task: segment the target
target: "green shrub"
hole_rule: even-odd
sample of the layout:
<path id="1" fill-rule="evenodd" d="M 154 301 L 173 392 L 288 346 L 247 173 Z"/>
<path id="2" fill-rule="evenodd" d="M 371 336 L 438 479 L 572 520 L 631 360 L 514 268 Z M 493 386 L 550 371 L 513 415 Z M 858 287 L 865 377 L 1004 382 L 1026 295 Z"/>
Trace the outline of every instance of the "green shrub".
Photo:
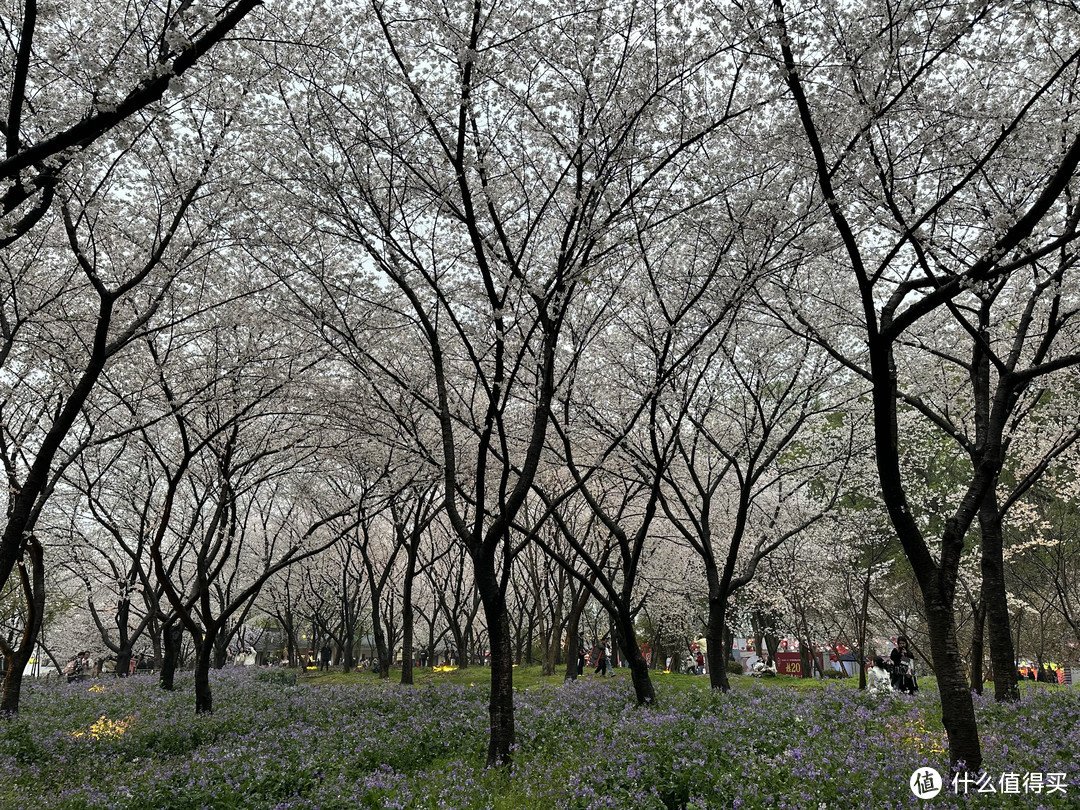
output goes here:
<path id="1" fill-rule="evenodd" d="M 726 666 L 727 672 L 730 674 L 741 675 L 745 673 L 740 662 L 728 659 Z"/>
<path id="2" fill-rule="evenodd" d="M 844 671 L 840 670 L 827 670 L 823 672 L 823 677 L 827 679 L 843 679 L 848 677 Z"/>

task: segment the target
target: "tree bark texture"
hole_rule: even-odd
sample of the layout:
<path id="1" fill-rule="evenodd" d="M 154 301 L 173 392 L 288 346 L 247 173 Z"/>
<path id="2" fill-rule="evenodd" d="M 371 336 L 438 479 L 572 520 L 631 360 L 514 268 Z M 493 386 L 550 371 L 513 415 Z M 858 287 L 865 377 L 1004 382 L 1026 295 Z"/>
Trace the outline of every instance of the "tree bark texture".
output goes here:
<path id="1" fill-rule="evenodd" d="M 26 608 L 24 624 L 18 647 L 13 648 L 4 643 L 3 651 L 7 666 L 0 703 L 0 716 L 13 716 L 19 712 L 23 674 L 30 660 L 44 618 L 45 596 L 43 549 L 36 537 L 32 535 L 24 540 L 22 557 L 16 562 Z"/>
<path id="2" fill-rule="evenodd" d="M 982 760 L 981 747 L 974 712 L 974 706 L 956 636 L 954 611 L 952 601 L 935 596 L 932 591 L 924 596 L 932 657 L 941 701 L 942 721 L 948 736 L 950 762 L 969 771 L 981 770 Z"/>
<path id="3" fill-rule="evenodd" d="M 1003 551 L 1003 530 L 995 491 L 990 490 L 979 508 L 979 521 L 982 537 L 981 571 L 982 575 L 981 596 L 985 608 L 992 666 L 994 674 L 994 692 L 996 701 L 1017 701 L 1021 698 L 1017 682 L 1016 659 L 1012 638 L 1004 574 Z M 978 663 L 981 678 L 981 655 Z"/>
<path id="4" fill-rule="evenodd" d="M 983 682 L 984 676 L 983 669 L 985 622 L 986 611 L 984 599 L 980 596 L 973 607 L 971 652 L 970 661 L 970 689 L 978 695 L 983 695 Z"/>
<path id="5" fill-rule="evenodd" d="M 515 739 L 513 692 L 513 664 L 510 625 L 505 596 L 500 588 L 493 570 L 478 570 L 477 583 L 487 622 L 491 656 L 490 665 L 490 683 L 489 714 L 490 732 L 486 763 L 488 767 L 495 767 L 509 764 L 512 758 L 512 749 Z"/>
<path id="6" fill-rule="evenodd" d="M 159 681 L 159 687 L 167 691 L 173 691 L 175 674 L 179 659 L 183 634 L 183 627 L 175 618 L 163 625 L 162 640 L 163 651 Z"/>

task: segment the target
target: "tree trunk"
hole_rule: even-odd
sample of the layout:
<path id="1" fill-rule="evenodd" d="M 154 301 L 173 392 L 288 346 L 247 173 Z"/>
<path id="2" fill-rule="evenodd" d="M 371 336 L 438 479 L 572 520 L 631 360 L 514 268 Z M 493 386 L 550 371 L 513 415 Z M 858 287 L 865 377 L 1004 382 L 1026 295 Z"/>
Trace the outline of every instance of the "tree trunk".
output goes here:
<path id="1" fill-rule="evenodd" d="M 379 613 L 377 599 L 373 597 L 372 617 L 373 615 L 373 636 L 376 649 L 380 679 L 385 680 L 389 680 L 390 660 L 390 652 L 387 647 L 386 638 Z"/>
<path id="2" fill-rule="evenodd" d="M 950 763 L 963 763 L 967 771 L 977 772 L 981 768 L 982 756 L 973 702 L 964 670 L 956 636 L 953 606 L 950 601 L 936 596 L 932 587 L 924 597 L 932 658 L 937 679 L 942 711 L 942 722 L 948 735 Z"/>
<path id="3" fill-rule="evenodd" d="M 30 656 L 20 649 L 5 658 L 6 668 L 2 696 L 0 700 L 0 716 L 14 715 L 18 713 L 21 694 L 21 688 L 23 673 Z"/>
<path id="4" fill-rule="evenodd" d="M 654 686 L 649 675 L 648 665 L 635 638 L 622 647 L 626 658 L 625 663 L 629 669 L 635 692 L 635 697 L 639 705 L 656 705 L 656 696 Z"/>
<path id="5" fill-rule="evenodd" d="M 214 642 L 213 659 L 212 666 L 216 669 L 221 669 L 226 665 L 228 649 L 227 647 L 228 639 L 226 634 L 223 632 L 218 634 Z"/>
<path id="6" fill-rule="evenodd" d="M 513 661 L 510 626 L 505 597 L 500 588 L 494 569 L 476 564 L 476 581 L 487 622 L 491 656 L 489 711 L 490 735 L 486 763 L 489 768 L 510 764 L 515 737 L 513 697 Z"/>
<path id="7" fill-rule="evenodd" d="M 6 669 L 2 695 L 0 699 L 0 715 L 14 715 L 18 713 L 23 675 L 31 657 L 43 622 L 45 605 L 43 549 L 36 537 L 31 535 L 24 540 L 22 557 L 16 563 L 26 609 L 26 618 L 18 648 L 5 644 L 2 651 L 5 659 Z"/>
<path id="8" fill-rule="evenodd" d="M 984 599 L 980 596 L 973 607 L 973 624 L 971 648 L 970 681 L 970 689 L 980 695 L 983 695 L 983 675 L 984 637 L 986 610 Z M 1014 664 L 1010 669 L 1016 669 Z"/>
<path id="9" fill-rule="evenodd" d="M 864 691 L 867 687 L 866 674 L 866 637 L 867 633 L 869 600 L 871 588 L 871 582 L 872 564 L 868 561 L 866 575 L 863 583 L 859 630 L 858 666 L 859 672 L 859 689 Z"/>
<path id="10" fill-rule="evenodd" d="M 1012 642 L 1009 612 L 1004 578 L 1002 525 L 995 491 L 991 488 L 987 493 L 980 507 L 978 516 L 982 539 L 982 553 L 981 562 L 982 582 L 981 595 L 985 608 L 994 680 L 995 700 L 1000 701 L 1018 701 L 1020 697 L 1016 673 L 1016 657 Z M 981 671 L 981 656 L 978 664 Z"/>
<path id="11" fill-rule="evenodd" d="M 463 631 L 459 637 L 455 634 L 457 644 L 456 657 L 456 664 L 459 669 L 467 669 L 470 665 L 472 629 L 473 622 L 471 617 L 468 617 Z M 509 621 L 507 618 L 507 634 L 509 634 Z"/>
<path id="12" fill-rule="evenodd" d="M 406 576 L 404 587 L 402 614 L 402 668 L 400 684 L 409 685 L 413 684 L 413 637 L 414 611 L 411 599 L 412 587 L 412 577 Z"/>
<path id="13" fill-rule="evenodd" d="M 456 623 L 450 624 L 451 633 L 453 640 L 453 648 L 452 653 L 455 664 L 459 668 L 464 668 L 468 664 L 462 662 L 462 651 L 466 649 L 465 637 Z"/>
<path id="14" fill-rule="evenodd" d="M 116 653 L 116 677 L 121 678 L 126 678 L 131 665 L 131 644 L 124 644 Z"/>
<path id="15" fill-rule="evenodd" d="M 576 680 L 577 676 L 578 648 L 580 633 L 580 618 L 591 596 L 590 592 L 587 587 L 582 587 L 580 593 L 571 606 L 567 621 L 567 650 L 565 680 Z M 594 584 L 596 579 L 595 572 L 589 576 L 590 584 Z"/>
<path id="16" fill-rule="evenodd" d="M 183 626 L 174 619 L 164 623 L 162 630 L 162 640 L 163 650 L 159 680 L 159 687 L 167 691 L 172 691 L 174 687 L 174 678 L 180 652 L 183 633 Z"/>
<path id="17" fill-rule="evenodd" d="M 298 658 L 297 651 L 297 645 L 295 635 L 296 631 L 291 611 L 287 609 L 285 613 L 286 620 L 284 623 L 285 627 L 286 645 L 286 656 L 289 666 L 295 666 Z"/>
<path id="18" fill-rule="evenodd" d="M 727 671 L 726 660 L 727 645 L 725 643 L 726 599 L 710 596 L 708 618 L 706 630 L 707 647 L 706 652 L 711 688 L 726 692 L 731 690 Z"/>
<path id="19" fill-rule="evenodd" d="M 35 626 L 29 640 L 24 639 L 18 648 L 6 651 L 5 659 L 6 667 L 2 696 L 0 700 L 0 716 L 17 714 L 19 710 L 23 675 L 31 657 L 37 632 L 40 628 L 40 619 L 34 622 Z"/>
<path id="20" fill-rule="evenodd" d="M 655 705 L 656 701 L 655 689 L 649 676 L 648 665 L 642 653 L 636 637 L 633 618 L 628 610 L 620 609 L 615 616 L 616 624 L 616 632 L 619 640 L 619 644 L 630 672 L 636 699 L 639 705 Z"/>
<path id="21" fill-rule="evenodd" d="M 344 618 L 343 643 L 341 654 L 341 663 L 345 673 L 351 672 L 356 666 L 355 648 L 356 624 L 356 611 L 349 598 L 343 597 Z"/>
<path id="22" fill-rule="evenodd" d="M 160 672 L 163 660 L 162 639 L 163 625 L 159 623 L 158 618 L 153 618 L 148 625 L 149 627 L 154 669 Z"/>
<path id="23" fill-rule="evenodd" d="M 213 710 L 212 705 L 212 693 L 209 681 L 209 672 L 215 653 L 215 644 L 218 632 L 216 627 L 210 625 L 204 632 L 203 638 L 196 646 L 196 657 L 194 675 L 196 704 L 195 709 L 196 714 L 211 714 Z"/>

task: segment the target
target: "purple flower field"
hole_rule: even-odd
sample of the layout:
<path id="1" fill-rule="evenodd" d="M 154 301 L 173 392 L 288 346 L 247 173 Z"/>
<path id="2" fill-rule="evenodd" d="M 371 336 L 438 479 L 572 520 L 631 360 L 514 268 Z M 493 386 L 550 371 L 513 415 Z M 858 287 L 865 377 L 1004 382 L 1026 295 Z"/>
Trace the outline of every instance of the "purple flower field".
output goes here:
<path id="1" fill-rule="evenodd" d="M 152 678 L 27 686 L 21 715 L 0 724 L 0 807 L 9 808 L 496 808 L 792 808 L 920 807 L 1065 808 L 1080 806 L 1080 690 L 1062 687 L 1027 691 L 1019 705 L 996 705 L 990 697 L 977 698 L 985 756 L 986 778 L 953 791 L 932 688 L 915 697 L 880 698 L 840 685 L 809 689 L 753 684 L 723 696 L 704 688 L 678 690 L 658 684 L 659 706 L 635 707 L 630 683 L 620 679 L 533 688 L 517 692 L 518 749 L 510 769 L 485 772 L 487 690 L 483 687 L 287 686 L 255 679 L 250 672 L 235 670 L 214 675 L 215 714 L 195 717 L 191 682 L 182 680 L 176 693 L 161 692 Z M 933 799 L 918 799 L 908 787 L 913 771 L 929 766 L 944 774 L 945 788 Z"/>

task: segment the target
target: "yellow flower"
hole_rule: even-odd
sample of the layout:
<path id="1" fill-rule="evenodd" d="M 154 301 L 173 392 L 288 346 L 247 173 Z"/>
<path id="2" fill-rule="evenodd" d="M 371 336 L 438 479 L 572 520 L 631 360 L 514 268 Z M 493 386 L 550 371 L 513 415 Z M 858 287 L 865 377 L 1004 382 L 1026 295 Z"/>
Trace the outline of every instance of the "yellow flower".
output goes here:
<path id="1" fill-rule="evenodd" d="M 94 692 L 104 692 L 105 690 L 103 686 L 99 685 L 95 685 L 90 687 L 88 691 L 93 693 Z"/>
<path id="2" fill-rule="evenodd" d="M 946 742 L 944 731 L 935 731 L 927 728 L 924 719 L 918 718 L 905 725 L 903 721 L 895 720 L 889 723 L 892 735 L 902 747 L 924 755 L 943 755 L 946 751 Z"/>
<path id="3" fill-rule="evenodd" d="M 104 714 L 91 725 L 87 731 L 73 731 L 71 735 L 77 738 L 88 737 L 95 739 L 117 738 L 123 735 L 130 727 L 134 721 L 134 717 L 130 716 L 126 717 L 122 720 L 110 720 Z"/>

